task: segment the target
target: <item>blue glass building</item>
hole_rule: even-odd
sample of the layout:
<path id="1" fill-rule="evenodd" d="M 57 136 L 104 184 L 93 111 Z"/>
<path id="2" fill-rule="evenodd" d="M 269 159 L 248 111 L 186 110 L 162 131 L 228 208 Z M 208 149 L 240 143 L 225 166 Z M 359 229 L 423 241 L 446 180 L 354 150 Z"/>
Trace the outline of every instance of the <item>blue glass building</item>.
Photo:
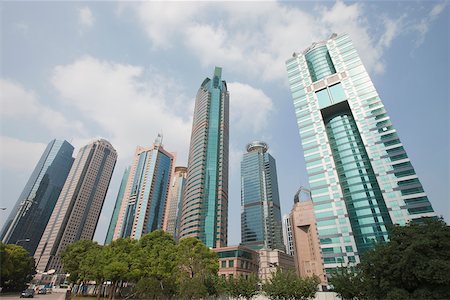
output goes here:
<path id="1" fill-rule="evenodd" d="M 163 148 L 162 143 L 162 138 L 159 134 L 152 147 L 147 148 L 141 147 L 137 147 L 132 165 L 130 169 L 124 193 L 120 201 L 120 208 L 112 239 L 130 237 L 134 239 L 138 239 L 143 235 L 152 231 L 163 228 L 164 216 L 168 194 L 170 181 L 173 170 L 174 156 Z"/>
<path id="2" fill-rule="evenodd" d="M 206 78 L 201 85 L 198 91 L 195 104 L 188 162 L 188 168 L 179 234 L 179 238 L 190 237 L 196 237 L 203 241 L 207 246 L 213 248 L 227 246 L 228 200 L 228 161 L 229 103 L 229 95 L 226 82 L 222 80 L 222 69 L 216 66 L 212 79 Z"/>
<path id="3" fill-rule="evenodd" d="M 389 240 L 389 225 L 420 221 L 421 217 L 434 217 L 435 213 L 382 102 L 348 34 L 338 35 L 334 34 L 327 40 L 313 44 L 301 53 L 295 53 L 286 63 L 287 69 L 309 180 L 323 259 L 326 271 L 329 275 L 335 268 L 350 263 L 358 263 L 361 256 L 376 243 Z"/>
<path id="4" fill-rule="evenodd" d="M 74 160 L 72 156 L 74 148 L 68 141 L 52 140 L 47 146 L 23 190 L 21 194 L 3 227 L 1 236 L 3 243 L 12 244 L 18 243 L 26 249 L 33 256 L 51 215 Z"/>
<path id="5" fill-rule="evenodd" d="M 260 141 L 256 141 L 247 145 L 247 153 L 244 154 L 241 164 L 241 244 L 254 250 L 264 249 L 277 249 L 285 251 L 285 247 L 283 241 L 281 213 L 275 160 L 267 151 L 269 146 L 265 143 Z"/>

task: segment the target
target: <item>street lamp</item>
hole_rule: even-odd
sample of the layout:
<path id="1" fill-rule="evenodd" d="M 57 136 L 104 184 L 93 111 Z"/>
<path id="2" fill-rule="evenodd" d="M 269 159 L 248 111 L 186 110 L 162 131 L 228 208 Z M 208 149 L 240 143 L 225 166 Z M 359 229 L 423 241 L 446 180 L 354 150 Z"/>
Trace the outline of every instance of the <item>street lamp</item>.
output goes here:
<path id="1" fill-rule="evenodd" d="M 15 244 L 18 245 L 19 242 L 28 242 L 31 240 L 28 238 L 24 239 L 21 239 L 17 240 Z"/>

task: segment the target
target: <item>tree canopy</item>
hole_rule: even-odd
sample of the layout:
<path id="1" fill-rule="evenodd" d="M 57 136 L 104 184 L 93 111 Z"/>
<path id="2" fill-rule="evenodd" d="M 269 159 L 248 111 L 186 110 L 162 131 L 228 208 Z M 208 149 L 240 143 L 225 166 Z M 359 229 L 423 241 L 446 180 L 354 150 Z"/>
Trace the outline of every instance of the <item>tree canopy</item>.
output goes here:
<path id="1" fill-rule="evenodd" d="M 0 254 L 1 270 L 0 283 L 3 292 L 8 291 L 21 291 L 26 287 L 26 283 L 30 282 L 35 273 L 36 275 L 34 258 L 30 256 L 26 249 L 21 246 L 12 244 L 5 244 L 0 241 Z"/>
<path id="2" fill-rule="evenodd" d="M 442 219 L 435 219 L 430 218 L 403 226 L 393 226 L 390 231 L 390 242 L 379 244 L 372 250 L 363 255 L 361 263 L 355 269 L 354 275 L 350 275 L 348 271 L 336 273 L 331 280 L 336 292 L 347 299 L 365 298 L 384 299 L 450 299 L 450 229 Z M 359 291 L 364 291 L 364 295 L 352 294 L 348 287 L 355 282 L 362 285 Z M 347 286 L 346 290 L 342 289 Z"/>
<path id="3" fill-rule="evenodd" d="M 268 282 L 263 285 L 263 290 L 270 299 L 282 300 L 295 299 L 306 299 L 313 298 L 318 290 L 318 286 L 320 282 L 319 278 L 317 276 L 302 278 L 298 277 L 296 273 L 292 271 L 283 271 L 279 269 L 277 271 Z"/>

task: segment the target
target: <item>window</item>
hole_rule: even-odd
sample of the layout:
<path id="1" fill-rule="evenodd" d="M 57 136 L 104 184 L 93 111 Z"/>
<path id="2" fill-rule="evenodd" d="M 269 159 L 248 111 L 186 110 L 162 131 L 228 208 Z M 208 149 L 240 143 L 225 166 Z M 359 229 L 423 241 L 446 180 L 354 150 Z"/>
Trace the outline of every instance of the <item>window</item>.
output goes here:
<path id="1" fill-rule="evenodd" d="M 326 107 L 330 105 L 331 105 L 331 100 L 328 93 L 327 89 L 323 89 L 317 92 L 316 91 L 316 95 L 318 99 L 320 109 L 321 108 Z"/>
<path id="2" fill-rule="evenodd" d="M 222 261 L 221 262 L 221 268 L 226 268 L 226 261 L 224 260 Z"/>
<path id="3" fill-rule="evenodd" d="M 347 98 L 340 82 L 327 88 L 317 91 L 316 94 L 320 108 L 323 108 L 331 105 L 332 104 L 341 102 L 347 99 Z"/>
<path id="4" fill-rule="evenodd" d="M 233 268 L 234 266 L 234 260 L 229 260 L 228 262 L 228 266 L 229 268 Z"/>

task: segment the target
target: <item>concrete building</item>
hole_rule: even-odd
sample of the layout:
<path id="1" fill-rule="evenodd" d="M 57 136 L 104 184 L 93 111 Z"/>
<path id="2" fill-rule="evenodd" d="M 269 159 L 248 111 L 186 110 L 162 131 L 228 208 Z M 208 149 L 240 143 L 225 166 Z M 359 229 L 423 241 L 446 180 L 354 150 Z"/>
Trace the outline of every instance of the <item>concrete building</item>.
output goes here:
<path id="1" fill-rule="evenodd" d="M 54 270 L 58 273 L 63 273 L 60 254 L 70 244 L 81 239 L 92 240 L 97 224 L 117 158 L 117 154 L 115 150 L 109 142 L 103 139 L 99 139 L 81 148 L 74 162 L 58 199 L 55 207 L 37 248 L 34 256 L 36 263 L 37 270 L 43 272 Z"/>
<path id="2" fill-rule="evenodd" d="M 180 217 L 182 203 L 185 184 L 186 183 L 187 167 L 177 166 L 174 171 L 172 178 L 172 182 L 169 189 L 169 193 L 168 200 L 166 206 L 163 228 L 164 231 L 172 235 L 176 239 L 178 238 L 178 234 L 180 222 Z"/>
<path id="3" fill-rule="evenodd" d="M 68 141 L 52 140 L 47 146 L 36 166 L 3 227 L 1 237 L 4 244 L 17 244 L 22 246 L 28 251 L 30 255 L 34 254 L 51 215 L 74 160 L 72 156 L 74 148 Z"/>
<path id="4" fill-rule="evenodd" d="M 259 259 L 259 272 L 258 274 L 260 279 L 263 283 L 266 282 L 272 278 L 273 274 L 280 270 L 281 272 L 286 271 L 291 271 L 295 272 L 294 257 L 285 253 L 278 249 L 258 249 Z"/>
<path id="5" fill-rule="evenodd" d="M 322 289 L 326 289 L 327 283 L 327 277 L 324 270 L 317 230 L 313 203 L 309 196 L 309 191 L 300 187 L 294 198 L 294 205 L 289 217 L 290 223 L 292 227 L 292 233 L 294 249 L 294 260 L 297 273 L 300 277 L 306 277 L 315 275 L 318 276 L 321 281 Z M 302 197 L 301 194 L 308 195 Z"/>
<path id="6" fill-rule="evenodd" d="M 283 217 L 283 224 L 282 222 L 283 228 L 282 226 L 283 232 L 283 241 L 286 248 L 286 253 L 290 255 L 294 256 L 294 245 L 290 215 L 286 213 Z"/>
<path id="7" fill-rule="evenodd" d="M 152 147 L 145 147 L 137 146 L 126 186 L 121 202 L 120 209 L 114 232 L 113 239 L 128 237 L 134 239 L 138 239 L 143 235 L 158 229 L 162 229 L 164 221 L 164 216 L 175 156 L 164 149 L 162 143 L 162 138 L 159 134 Z"/>
<path id="8" fill-rule="evenodd" d="M 187 177 L 182 209 L 182 214 L 179 234 L 180 238 L 189 237 L 199 238 L 204 244 L 211 248 L 227 246 L 228 206 L 228 179 L 229 123 L 229 95 L 226 82 L 222 80 L 222 69 L 216 66 L 212 79 L 206 78 L 201 85 L 197 93 L 194 111 L 193 122 L 189 153 Z"/>
<path id="9" fill-rule="evenodd" d="M 240 245 L 238 246 L 230 246 L 211 249 L 216 252 L 219 258 L 219 270 L 218 275 L 227 278 L 235 278 L 239 276 L 243 276 L 247 278 L 250 274 L 258 275 L 259 261 L 259 256 L 258 252 L 246 247 Z"/>
<path id="10" fill-rule="evenodd" d="M 268 146 L 265 142 L 259 141 L 255 141 L 247 145 L 247 153 L 244 154 L 241 164 L 241 245 L 257 250 L 264 248 L 271 249 L 277 249 L 285 251 L 285 247 L 283 242 L 282 225 L 278 185 L 275 159 L 267 152 Z"/>
<path id="11" fill-rule="evenodd" d="M 300 53 L 294 53 L 293 57 L 287 60 L 286 64 L 307 170 L 325 270 L 329 275 L 336 267 L 359 262 L 364 252 L 370 250 L 376 242 L 383 242 L 389 239 L 387 227 L 392 224 L 404 224 L 416 221 L 423 217 L 435 217 L 433 209 L 382 102 L 348 34 L 338 35 L 334 34 L 327 40 L 315 43 Z"/>

